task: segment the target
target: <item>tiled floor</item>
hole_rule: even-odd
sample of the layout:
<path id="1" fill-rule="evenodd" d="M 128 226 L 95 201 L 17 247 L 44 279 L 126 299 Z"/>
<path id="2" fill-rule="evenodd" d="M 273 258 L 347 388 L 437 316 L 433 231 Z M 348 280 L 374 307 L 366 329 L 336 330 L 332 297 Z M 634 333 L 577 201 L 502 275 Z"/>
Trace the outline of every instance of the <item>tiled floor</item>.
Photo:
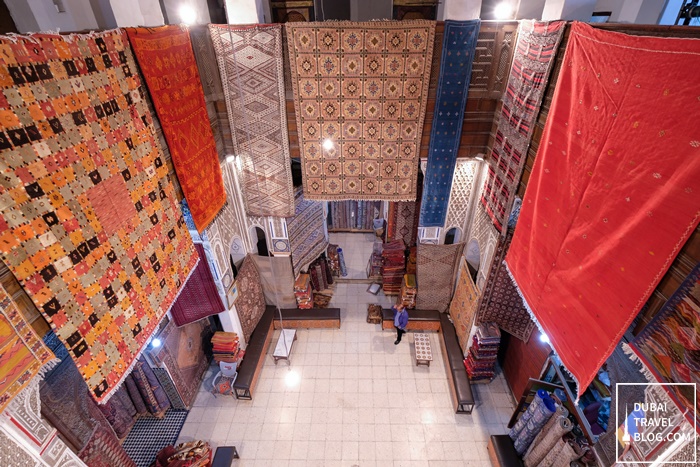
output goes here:
<path id="1" fill-rule="evenodd" d="M 395 333 L 381 330 L 380 325 L 366 324 L 366 304 L 378 302 L 386 305 L 390 303 L 384 295 L 374 296 L 366 292 L 366 284 L 341 283 L 337 285 L 332 304 L 342 309 L 342 325 L 340 330 L 298 330 L 298 341 L 292 351 L 290 367 L 282 361 L 276 366 L 268 354 L 252 401 L 240 401 L 228 396 L 215 397 L 202 388 L 180 435 L 179 442 L 195 439 L 209 440 L 214 446 L 235 445 L 242 458 L 233 465 L 243 466 L 489 466 L 486 446 L 489 434 L 507 432 L 505 426 L 515 408 L 502 374 L 490 384 L 472 386 L 478 403 L 472 415 L 454 414 L 451 402 L 437 334 L 430 333 L 434 361 L 429 367 L 416 367 L 413 355 L 413 336 L 410 332 L 398 346 L 394 346 Z"/>
<path id="2" fill-rule="evenodd" d="M 367 279 L 366 268 L 368 262 L 372 251 L 374 241 L 377 237 L 372 233 L 355 233 L 333 232 L 329 234 L 329 243 L 336 244 L 342 248 L 348 274 L 344 279 Z"/>

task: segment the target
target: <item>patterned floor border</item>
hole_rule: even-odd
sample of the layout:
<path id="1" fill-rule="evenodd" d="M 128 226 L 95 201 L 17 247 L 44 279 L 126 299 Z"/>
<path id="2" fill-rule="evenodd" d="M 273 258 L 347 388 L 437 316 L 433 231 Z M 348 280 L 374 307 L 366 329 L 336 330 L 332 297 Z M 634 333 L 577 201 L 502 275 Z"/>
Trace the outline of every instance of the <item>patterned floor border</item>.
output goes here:
<path id="1" fill-rule="evenodd" d="M 173 445 L 178 437 L 189 411 L 185 410 L 168 410 L 163 419 L 153 418 L 142 418 L 137 421 L 131 430 L 123 443 L 123 447 L 128 454 L 138 467 L 149 467 L 154 460 L 158 452 L 163 448 L 169 445 Z"/>

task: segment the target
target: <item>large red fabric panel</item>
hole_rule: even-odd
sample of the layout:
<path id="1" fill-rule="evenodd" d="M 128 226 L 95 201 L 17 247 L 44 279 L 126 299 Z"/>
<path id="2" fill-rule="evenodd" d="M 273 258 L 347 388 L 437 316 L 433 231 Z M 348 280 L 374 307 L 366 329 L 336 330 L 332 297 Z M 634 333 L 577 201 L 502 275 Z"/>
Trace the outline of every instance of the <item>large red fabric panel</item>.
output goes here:
<path id="1" fill-rule="evenodd" d="M 506 263 L 526 302 L 569 371 L 577 379 L 580 394 L 592 380 L 697 225 L 700 214 L 700 128 L 696 119 L 700 108 L 700 81 L 695 70 L 700 69 L 700 40 L 631 36 L 598 30 L 586 24 L 574 22 L 551 108 Z"/>
<path id="2" fill-rule="evenodd" d="M 212 132 L 201 83 L 188 31 L 177 24 L 155 28 L 126 28 L 128 36 L 147 84 L 170 151 L 178 178 L 198 231 L 202 232 L 214 219 L 226 202 L 226 196 L 214 138 Z"/>

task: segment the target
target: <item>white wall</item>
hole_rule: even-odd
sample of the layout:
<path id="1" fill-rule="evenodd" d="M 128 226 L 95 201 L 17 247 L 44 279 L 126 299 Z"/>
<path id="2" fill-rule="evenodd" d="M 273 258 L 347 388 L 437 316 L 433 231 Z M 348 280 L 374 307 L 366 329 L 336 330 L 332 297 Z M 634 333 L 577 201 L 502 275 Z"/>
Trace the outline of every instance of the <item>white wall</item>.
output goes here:
<path id="1" fill-rule="evenodd" d="M 521 0 L 516 11 L 515 19 L 538 19 L 542 18 L 542 15 L 545 4 L 545 0 Z"/>
<path id="2" fill-rule="evenodd" d="M 546 0 L 542 15 L 542 20 L 555 20 L 559 19 L 585 21 L 590 21 L 593 12 L 596 6 L 596 0 Z"/>
<path id="3" fill-rule="evenodd" d="M 207 2 L 206 0 L 163 0 L 163 2 L 168 20 L 170 24 L 177 24 L 181 22 L 179 11 L 180 7 L 187 4 L 194 8 L 197 13 L 197 18 L 195 24 L 206 24 L 210 22 L 210 17 Z"/>
<path id="4" fill-rule="evenodd" d="M 258 11 L 259 4 L 254 0 L 224 0 L 227 18 L 229 24 L 255 24 L 263 21 L 262 12 Z"/>
<path id="5" fill-rule="evenodd" d="M 465 20 L 476 19 L 480 17 L 482 3 L 481 0 L 444 0 L 444 8 L 441 4 L 438 10 L 438 18 L 441 20 L 445 20 L 449 19 L 454 20 Z M 440 7 L 442 7 L 442 13 L 440 8 Z M 441 12 L 443 16 L 440 17 Z"/>
<path id="6" fill-rule="evenodd" d="M 368 21 L 378 19 L 391 19 L 393 16 L 393 2 L 390 0 L 350 0 L 350 19 L 353 21 Z"/>
<path id="7" fill-rule="evenodd" d="M 608 22 L 615 22 L 645 24 L 657 24 L 666 4 L 666 0 L 598 0 L 593 11 L 611 11 L 612 13 Z M 673 24 L 681 4 L 682 0 L 669 0 L 668 4 L 676 4 L 675 8 L 671 8 L 674 12 L 670 23 L 664 24 Z"/>
<path id="8" fill-rule="evenodd" d="M 66 11 L 62 13 L 58 12 L 51 0 L 6 0 L 6 4 L 19 31 L 23 33 L 56 30 L 64 32 L 98 29 L 98 25 L 89 0 L 63 0 Z"/>
<path id="9" fill-rule="evenodd" d="M 163 14 L 158 0 L 138 0 L 139 6 L 143 21 L 140 25 L 145 26 L 160 26 L 165 24 Z"/>
<path id="10" fill-rule="evenodd" d="M 37 32 L 41 29 L 31 8 L 26 0 L 5 0 L 6 5 L 17 28 L 20 33 Z"/>

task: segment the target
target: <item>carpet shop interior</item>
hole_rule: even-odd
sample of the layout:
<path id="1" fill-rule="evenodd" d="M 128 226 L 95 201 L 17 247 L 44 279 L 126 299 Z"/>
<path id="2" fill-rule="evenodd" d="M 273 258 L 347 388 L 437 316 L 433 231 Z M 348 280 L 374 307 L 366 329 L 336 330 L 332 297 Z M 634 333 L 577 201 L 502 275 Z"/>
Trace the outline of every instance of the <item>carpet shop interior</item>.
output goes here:
<path id="1" fill-rule="evenodd" d="M 42 2 L 0 1 L 0 309 L 0 465 L 7 466 L 477 466 L 569 467 L 697 464 L 697 391 L 700 373 L 700 130 L 695 117 L 700 110 L 700 30 L 692 1 L 664 2 L 630 10 L 606 1 L 544 1 L 536 8 L 526 2 L 395 1 L 62 1 Z"/>

